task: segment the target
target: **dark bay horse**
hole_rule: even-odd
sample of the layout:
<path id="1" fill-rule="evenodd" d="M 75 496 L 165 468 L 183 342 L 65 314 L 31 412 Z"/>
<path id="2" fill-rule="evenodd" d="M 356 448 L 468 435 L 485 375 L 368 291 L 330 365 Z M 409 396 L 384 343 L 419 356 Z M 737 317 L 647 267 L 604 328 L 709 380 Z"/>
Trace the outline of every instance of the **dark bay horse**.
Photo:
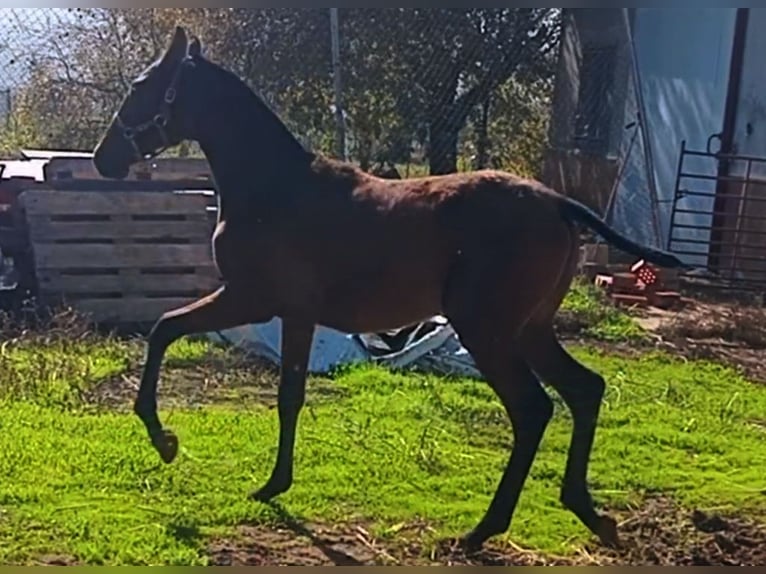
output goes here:
<path id="1" fill-rule="evenodd" d="M 212 239 L 215 261 L 225 283 L 215 292 L 184 307 L 163 314 L 149 334 L 145 364 L 134 407 L 161 458 L 168 464 L 177 456 L 178 440 L 158 419 L 156 393 L 165 348 L 182 336 L 265 322 L 278 315 L 282 320 L 282 364 L 278 396 L 279 446 L 273 473 L 252 498 L 266 502 L 289 489 L 293 481 L 293 457 L 298 417 L 304 403 L 307 363 L 316 324 L 352 333 L 380 332 L 412 324 L 441 313 L 447 317 L 507 411 L 515 438 L 512 453 L 484 517 L 461 541 L 469 548 L 478 548 L 490 537 L 507 531 L 524 483 L 554 408 L 540 381 L 554 387 L 572 411 L 574 427 L 559 499 L 605 544 L 617 544 L 616 521 L 596 511 L 585 480 L 605 383 L 602 377 L 574 360 L 556 340 L 552 320 L 575 274 L 579 248 L 578 224 L 591 228 L 619 249 L 664 267 L 684 266 L 675 256 L 636 244 L 607 226 L 591 209 L 536 182 L 496 170 L 388 181 L 362 172 L 351 164 L 330 160 L 303 148 L 266 104 L 236 76 L 202 56 L 200 44 L 179 27 L 163 55 L 137 78 L 95 151 L 94 164 L 103 177 L 124 178 L 131 166 L 187 139 L 199 142 L 214 173 L 219 208 L 217 225 Z"/>

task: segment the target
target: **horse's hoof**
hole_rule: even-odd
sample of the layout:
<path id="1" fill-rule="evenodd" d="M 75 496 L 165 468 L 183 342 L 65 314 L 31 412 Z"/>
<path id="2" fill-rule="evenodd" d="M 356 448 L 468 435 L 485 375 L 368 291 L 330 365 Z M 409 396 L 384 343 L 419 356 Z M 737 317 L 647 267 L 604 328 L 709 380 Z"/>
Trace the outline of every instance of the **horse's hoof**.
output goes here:
<path id="1" fill-rule="evenodd" d="M 274 485 L 269 482 L 266 485 L 250 494 L 250 499 L 258 502 L 267 503 L 277 496 L 287 491 L 289 487 Z"/>
<path id="2" fill-rule="evenodd" d="M 275 495 L 271 491 L 264 488 L 260 489 L 252 492 L 249 496 L 250 499 L 257 502 L 268 503 L 273 499 Z"/>
<path id="3" fill-rule="evenodd" d="M 161 458 L 166 464 L 170 464 L 177 457 L 179 443 L 178 439 L 172 431 L 164 430 L 152 438 L 152 444 L 159 454 Z"/>
<path id="4" fill-rule="evenodd" d="M 618 548 L 620 545 L 617 524 L 616 520 L 608 516 L 601 516 L 595 533 L 599 538 L 602 545 L 611 548 Z"/>
<path id="5" fill-rule="evenodd" d="M 467 555 L 481 551 L 488 537 L 479 533 L 476 529 L 462 536 L 458 541 L 459 546 Z"/>

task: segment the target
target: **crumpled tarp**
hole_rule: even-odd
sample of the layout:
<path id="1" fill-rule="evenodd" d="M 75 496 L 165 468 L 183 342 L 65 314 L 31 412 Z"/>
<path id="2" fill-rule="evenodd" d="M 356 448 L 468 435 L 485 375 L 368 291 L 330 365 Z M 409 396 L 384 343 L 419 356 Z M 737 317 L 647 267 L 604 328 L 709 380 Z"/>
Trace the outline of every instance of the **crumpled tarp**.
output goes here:
<path id="1" fill-rule="evenodd" d="M 316 374 L 328 373 L 339 366 L 358 363 L 371 362 L 397 369 L 407 368 L 444 375 L 481 377 L 468 351 L 462 346 L 456 333 L 444 317 L 438 316 L 423 323 L 384 333 L 355 335 L 320 326 L 316 327 L 309 362 L 309 372 Z M 235 346 L 278 365 L 281 359 L 281 320 L 276 318 L 267 323 L 247 325 L 208 334 L 213 341 Z"/>

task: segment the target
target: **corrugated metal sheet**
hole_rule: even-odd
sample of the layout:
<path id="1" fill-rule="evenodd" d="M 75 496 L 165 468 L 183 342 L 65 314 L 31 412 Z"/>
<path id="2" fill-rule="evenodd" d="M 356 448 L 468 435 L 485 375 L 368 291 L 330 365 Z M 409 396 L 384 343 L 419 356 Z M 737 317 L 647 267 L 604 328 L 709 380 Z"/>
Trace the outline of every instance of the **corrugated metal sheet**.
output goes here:
<path id="1" fill-rule="evenodd" d="M 44 182 L 44 167 L 51 159 L 58 158 L 92 158 L 93 154 L 89 152 L 58 150 L 34 149 L 20 149 L 20 155 L 25 159 L 0 161 L 0 165 L 3 169 L 2 178 L 23 177 L 32 178 L 36 181 Z"/>
<path id="2" fill-rule="evenodd" d="M 57 150 L 33 149 L 21 149 L 20 152 L 25 159 L 43 159 L 47 160 L 55 158 L 93 158 L 93 152 Z"/>
<path id="3" fill-rule="evenodd" d="M 48 163 L 48 159 L 33 159 L 31 160 L 16 160 L 0 161 L 0 164 L 3 168 L 2 179 L 6 179 L 14 177 L 23 177 L 34 178 L 35 181 L 44 181 L 44 166 Z"/>
<path id="4" fill-rule="evenodd" d="M 633 32 L 642 83 L 641 87 L 645 106 L 647 135 L 653 156 L 655 177 L 659 199 L 660 221 L 664 244 L 669 230 L 671 201 L 673 197 L 681 141 L 686 140 L 688 148 L 704 150 L 711 135 L 720 132 L 722 128 L 736 13 L 736 8 L 674 8 L 636 9 Z M 638 207 L 648 193 L 645 184 L 646 167 L 640 145 L 636 145 L 629 159 L 628 169 L 619 189 L 614 214 L 614 223 L 636 240 L 654 243 L 650 227 L 644 225 L 645 215 Z M 696 172 L 715 175 L 714 166 L 709 162 L 689 167 Z M 635 103 L 627 102 L 626 123 L 635 120 Z M 712 200 L 700 198 L 704 205 L 693 205 L 694 210 L 712 210 Z M 709 233 L 697 229 L 694 239 L 707 240 Z M 694 224 L 705 225 L 704 216 L 696 216 Z M 702 186 L 714 186 L 715 182 L 698 182 Z"/>

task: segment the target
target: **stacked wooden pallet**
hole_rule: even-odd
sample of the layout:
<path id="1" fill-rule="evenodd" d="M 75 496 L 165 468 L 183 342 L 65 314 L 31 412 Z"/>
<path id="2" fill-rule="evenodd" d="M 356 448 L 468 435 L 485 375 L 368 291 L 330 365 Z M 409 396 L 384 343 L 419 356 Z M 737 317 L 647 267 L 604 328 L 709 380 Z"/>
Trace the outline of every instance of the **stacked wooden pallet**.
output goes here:
<path id="1" fill-rule="evenodd" d="M 97 323 L 108 324 L 140 324 L 153 322 L 164 312 L 184 305 L 216 288 L 220 283 L 212 258 L 210 237 L 213 229 L 207 211 L 208 200 L 204 195 L 149 191 L 64 191 L 39 189 L 22 192 L 19 201 L 29 235 L 38 287 L 38 298 L 48 304 L 65 302 Z"/>
<path id="2" fill-rule="evenodd" d="M 161 181 L 210 182 L 212 178 L 211 170 L 207 161 L 202 158 L 163 158 L 132 165 L 125 181 Z M 44 181 L 89 180 L 105 181 L 98 173 L 93 162 L 90 158 L 67 157 L 56 157 L 47 162 L 44 168 Z"/>
<path id="3" fill-rule="evenodd" d="M 91 159 L 87 158 L 57 157 L 50 160 L 44 167 L 44 178 L 47 185 L 57 190 L 93 190 L 105 192 L 113 190 L 132 190 L 188 192 L 202 195 L 207 198 L 207 213 L 211 222 L 216 220 L 217 213 L 217 201 L 214 190 L 212 171 L 207 161 L 202 158 L 162 158 L 131 166 L 128 174 L 122 181 L 106 180 L 99 175 Z"/>

